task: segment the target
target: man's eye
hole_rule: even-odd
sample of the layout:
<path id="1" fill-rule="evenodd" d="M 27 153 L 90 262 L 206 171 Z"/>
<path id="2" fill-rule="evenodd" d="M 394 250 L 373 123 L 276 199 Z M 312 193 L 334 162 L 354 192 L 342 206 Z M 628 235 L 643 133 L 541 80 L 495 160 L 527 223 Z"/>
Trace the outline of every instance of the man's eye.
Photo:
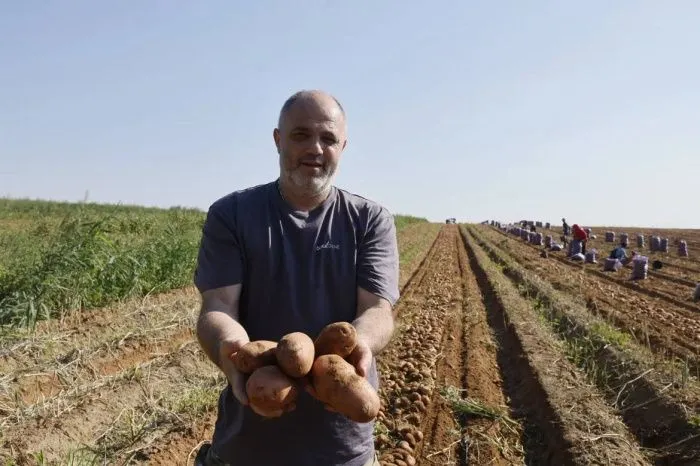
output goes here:
<path id="1" fill-rule="evenodd" d="M 307 137 L 306 133 L 298 132 L 294 132 L 296 133 L 292 133 L 291 137 L 296 140 L 302 140 Z"/>
<path id="2" fill-rule="evenodd" d="M 332 137 L 327 137 L 323 138 L 324 142 L 330 145 L 336 144 L 337 143 L 337 139 Z"/>

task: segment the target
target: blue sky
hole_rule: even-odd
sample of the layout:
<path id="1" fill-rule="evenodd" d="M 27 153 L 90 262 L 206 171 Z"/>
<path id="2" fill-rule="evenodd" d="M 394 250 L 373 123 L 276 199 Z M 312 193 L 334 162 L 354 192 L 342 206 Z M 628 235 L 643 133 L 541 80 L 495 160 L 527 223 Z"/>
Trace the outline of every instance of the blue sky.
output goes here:
<path id="1" fill-rule="evenodd" d="M 485 2 L 253 1 L 28 1 L 0 2 L 0 196 L 79 200 L 88 192 L 91 201 L 163 206 L 180 205 L 207 208 L 215 199 L 231 191 L 276 179 L 278 168 L 272 133 L 281 103 L 297 89 L 319 88 L 334 93 L 348 112 L 349 143 L 341 161 L 337 185 L 380 202 L 395 213 L 410 213 L 438 221 L 454 216 L 461 221 L 537 219 L 588 224 L 700 227 L 696 211 L 700 196 L 700 27 L 700 1 Z"/>

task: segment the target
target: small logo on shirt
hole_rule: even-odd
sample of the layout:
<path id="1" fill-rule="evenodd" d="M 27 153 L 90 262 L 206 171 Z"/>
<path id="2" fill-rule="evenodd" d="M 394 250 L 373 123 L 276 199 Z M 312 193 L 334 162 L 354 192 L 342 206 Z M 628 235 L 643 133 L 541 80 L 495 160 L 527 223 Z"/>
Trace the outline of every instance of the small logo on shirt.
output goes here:
<path id="1" fill-rule="evenodd" d="M 316 246 L 316 250 L 317 252 L 324 249 L 338 249 L 341 247 L 337 244 L 333 244 L 329 241 L 319 246 Z"/>

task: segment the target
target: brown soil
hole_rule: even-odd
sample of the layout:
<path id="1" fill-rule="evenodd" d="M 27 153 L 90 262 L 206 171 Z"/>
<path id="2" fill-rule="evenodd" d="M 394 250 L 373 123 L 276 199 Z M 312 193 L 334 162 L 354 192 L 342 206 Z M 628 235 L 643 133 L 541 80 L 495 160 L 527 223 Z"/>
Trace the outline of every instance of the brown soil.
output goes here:
<path id="1" fill-rule="evenodd" d="M 412 464 L 470 464 L 478 459 L 479 464 L 522 464 L 522 454 L 517 423 L 511 421 L 510 430 L 503 427 L 501 420 L 488 420 L 475 416 L 460 415 L 453 407 L 452 402 L 468 398 L 497 411 L 508 411 L 500 385 L 499 370 L 480 295 L 474 293 L 474 279 L 464 261 L 466 254 L 456 226 L 445 226 L 426 260 L 397 306 L 401 329 L 378 361 L 382 382 L 380 393 L 385 404 L 378 423 L 377 448 L 380 452 L 382 464 Z"/>
<path id="2" fill-rule="evenodd" d="M 650 267 L 650 275 L 658 277 L 682 285 L 663 290 L 664 284 L 657 285 L 660 292 L 668 292 L 670 296 L 685 302 L 690 303 L 687 287 L 694 287 L 696 283 L 700 282 L 700 260 L 695 257 L 684 258 L 677 255 L 677 246 L 669 244 L 669 253 L 650 251 L 648 242 L 645 243 L 645 248 L 636 248 L 636 233 L 629 232 L 630 236 L 630 245 L 628 249 L 649 257 L 650 264 L 655 260 L 662 260 L 663 266 L 657 275 Z M 587 250 L 597 249 L 599 257 L 604 258 L 618 244 L 605 242 L 604 234 L 605 230 L 598 230 L 598 235 L 596 239 L 588 241 Z M 558 242 L 562 232 L 551 230 L 545 230 L 541 230 L 544 235 L 551 234 Z M 700 248 L 694 248 L 689 242 L 690 254 L 699 252 Z"/>
<path id="3" fill-rule="evenodd" d="M 156 438 L 174 427 L 181 429 L 192 414 L 180 406 L 189 389 L 209 386 L 208 380 L 222 382 L 193 340 L 163 356 L 159 356 L 141 365 L 131 366 L 116 377 L 97 380 L 94 387 L 79 393 L 77 397 L 59 397 L 47 407 L 35 406 L 38 415 L 23 417 L 24 421 L 7 430 L 3 436 L 4 447 L 27 452 L 42 452 L 49 461 L 65 460 L 68 453 L 87 446 L 97 452 L 111 456 L 115 454 L 136 455 Z"/>
<path id="4" fill-rule="evenodd" d="M 471 263 L 482 291 L 490 303 L 490 322 L 499 338 L 499 360 L 512 403 L 525 421 L 526 464 L 626 464 L 645 465 L 649 463 L 624 425 L 605 404 L 602 396 L 585 381 L 585 376 L 568 362 L 558 341 L 540 322 L 530 303 L 520 297 L 519 292 L 488 259 L 485 254 L 473 252 L 478 248 L 469 237 L 465 236 Z"/>
<path id="5" fill-rule="evenodd" d="M 619 348 L 601 341 L 599 335 L 600 321 L 591 315 L 585 306 L 570 299 L 569 294 L 552 290 L 534 274 L 521 275 L 516 266 L 507 266 L 502 270 L 517 285 L 522 296 L 535 296 L 561 339 L 569 342 L 579 355 L 575 360 L 580 367 L 586 368 L 589 376 L 597 385 L 609 405 L 617 409 L 625 423 L 641 445 L 648 450 L 655 464 L 696 464 L 700 455 L 700 444 L 688 441 L 700 437 L 700 429 L 692 419 L 692 413 L 700 413 L 700 387 L 693 379 L 683 375 L 682 367 L 659 363 L 642 347 L 631 344 L 625 344 Z M 496 253 L 500 249 L 489 243 L 482 244 L 493 260 L 502 265 L 507 265 Z"/>
<path id="6" fill-rule="evenodd" d="M 512 257 L 525 268 L 533 271 L 550 282 L 555 288 L 569 293 L 585 301 L 590 310 L 611 320 L 618 326 L 625 329 L 639 342 L 650 347 L 661 355 L 675 355 L 696 363 L 700 352 L 700 315 L 674 305 L 660 298 L 653 298 L 645 294 L 633 292 L 628 288 L 610 280 L 594 275 L 583 273 L 580 265 L 567 263 L 549 258 L 541 258 L 537 249 L 514 238 L 506 237 L 491 230 L 482 229 L 483 234 L 505 251 L 510 252 Z"/>

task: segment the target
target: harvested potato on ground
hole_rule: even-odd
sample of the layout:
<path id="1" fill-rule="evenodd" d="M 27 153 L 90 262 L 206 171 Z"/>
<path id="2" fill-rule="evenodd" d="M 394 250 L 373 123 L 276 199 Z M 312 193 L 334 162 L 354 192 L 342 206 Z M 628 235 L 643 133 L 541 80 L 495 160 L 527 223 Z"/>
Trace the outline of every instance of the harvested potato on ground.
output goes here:
<path id="1" fill-rule="evenodd" d="M 309 336 L 301 332 L 295 332 L 286 335 L 280 340 L 275 351 L 277 363 L 282 370 L 289 376 L 295 378 L 305 377 L 310 371 L 314 361 L 315 352 L 314 343 Z"/>
<path id="2" fill-rule="evenodd" d="M 324 327 L 317 337 L 314 343 L 315 347 L 315 353 L 316 357 L 329 354 L 335 354 L 345 358 L 350 355 L 356 346 L 357 338 L 356 329 L 350 323 L 344 322 L 335 322 Z"/>
<path id="3" fill-rule="evenodd" d="M 240 371 L 246 374 L 251 374 L 257 369 L 264 366 L 276 364 L 276 360 L 275 351 L 277 346 L 276 342 L 265 340 L 250 341 L 245 345 L 234 355 L 233 360 L 235 367 Z"/>
<path id="4" fill-rule="evenodd" d="M 373 420 L 378 414 L 380 407 L 380 400 L 378 394 L 366 378 L 357 375 L 354 367 L 340 356 L 335 354 L 327 354 L 316 358 L 311 371 L 311 378 L 314 391 L 319 399 L 336 411 L 354 421 L 363 423 Z"/>
<path id="5" fill-rule="evenodd" d="M 249 377 L 246 384 L 246 392 L 248 396 L 251 409 L 258 414 L 265 417 L 278 417 L 288 411 L 294 409 L 298 393 L 298 389 L 292 380 L 287 376 L 275 365 L 271 365 L 258 368 Z"/>

